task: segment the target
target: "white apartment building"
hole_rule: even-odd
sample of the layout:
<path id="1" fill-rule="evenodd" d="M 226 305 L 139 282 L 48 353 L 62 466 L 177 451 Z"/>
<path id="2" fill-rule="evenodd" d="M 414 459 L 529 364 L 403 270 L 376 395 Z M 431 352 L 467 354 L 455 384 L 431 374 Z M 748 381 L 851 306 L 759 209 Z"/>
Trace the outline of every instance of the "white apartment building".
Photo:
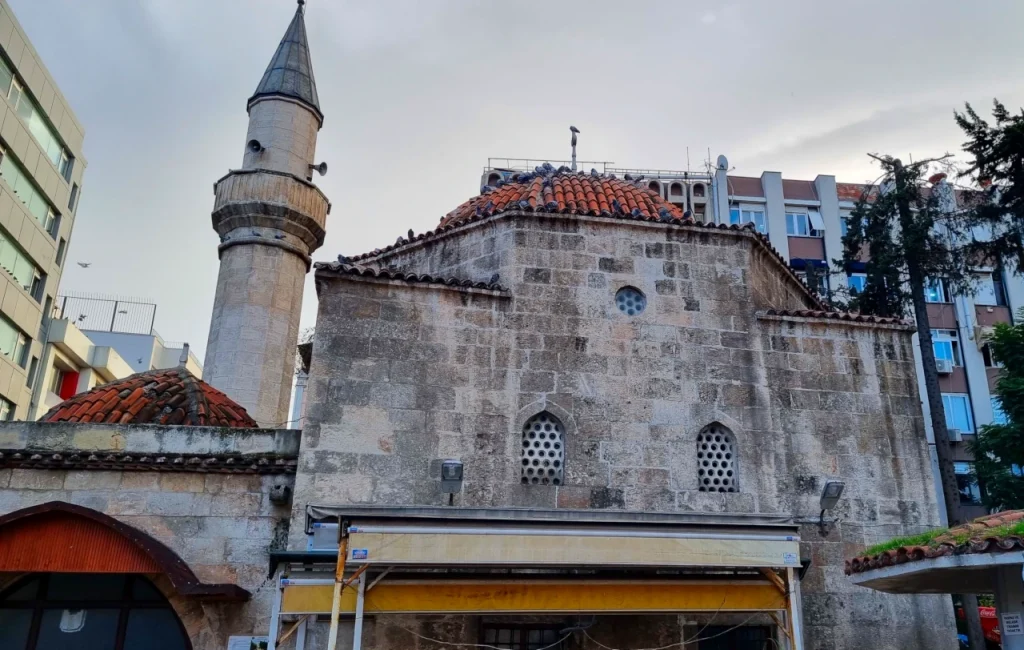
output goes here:
<path id="1" fill-rule="evenodd" d="M 0 0 L 0 113 L 0 289 L 0 419 L 25 419 L 31 416 L 31 397 L 38 380 L 44 348 L 43 338 L 61 274 L 79 200 L 85 163 L 81 149 L 85 132 L 5 0 Z"/>
<path id="2" fill-rule="evenodd" d="M 698 220 L 726 224 L 752 223 L 805 280 L 808 266 L 818 267 L 823 291 L 843 286 L 863 287 L 866 266 L 862 262 L 846 268 L 833 262 L 843 257 L 842 239 L 847 219 L 867 186 L 857 183 L 838 182 L 833 175 L 819 175 L 811 180 L 786 179 L 781 172 L 765 171 L 758 177 L 730 175 L 728 159 L 720 155 L 713 169 L 708 172 L 616 168 L 609 163 L 578 162 L 578 169 L 638 178 L 667 200 L 678 204 Z M 998 322 L 1012 323 L 1014 314 L 1024 306 L 1024 277 L 1008 275 L 1003 269 L 977 268 L 978 290 L 975 296 L 951 296 L 940 281 L 930 288 L 928 312 L 940 374 L 940 384 L 960 488 L 961 519 L 972 519 L 985 513 L 979 486 L 973 478 L 973 455 L 967 450 L 979 427 L 1005 418 L 993 396 L 998 372 L 984 343 L 985 333 Z M 530 171 L 545 161 L 491 158 L 483 172 L 480 185 L 493 185 L 519 171 Z M 944 192 L 953 209 L 962 197 L 942 179 L 936 178 L 935 190 Z M 938 467 L 930 418 L 924 418 L 931 449 L 933 470 L 938 484 Z M 927 397 L 924 392 L 920 356 L 915 345 L 922 405 L 927 414 Z M 940 512 L 945 519 L 943 495 L 939 490 Z M 569 162 L 552 162 L 556 167 Z"/>
<path id="3" fill-rule="evenodd" d="M 52 407 L 71 397 L 100 385 L 143 371 L 171 368 L 182 364 L 182 359 L 187 370 L 198 379 L 202 377 L 202 364 L 186 343 L 166 342 L 154 328 L 156 304 L 135 299 L 69 294 L 58 296 L 48 328 L 44 333 L 40 372 L 34 391 L 29 419 L 38 419 Z"/>

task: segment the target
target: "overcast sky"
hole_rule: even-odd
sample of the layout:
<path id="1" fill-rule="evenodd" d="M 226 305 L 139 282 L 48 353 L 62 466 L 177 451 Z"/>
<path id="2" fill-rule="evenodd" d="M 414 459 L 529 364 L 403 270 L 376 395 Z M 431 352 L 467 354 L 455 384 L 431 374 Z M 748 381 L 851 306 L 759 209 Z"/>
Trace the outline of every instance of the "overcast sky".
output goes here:
<path id="1" fill-rule="evenodd" d="M 559 0 L 308 0 L 307 25 L 324 121 L 316 153 L 331 169 L 318 183 L 333 203 L 326 243 L 313 257 L 327 260 L 384 246 L 409 229 L 430 230 L 444 214 L 477 192 L 481 170 L 491 156 L 567 159 L 570 123 L 581 129 L 579 157 L 631 167 L 683 169 L 699 169 L 708 155 L 726 154 L 737 175 L 779 170 L 789 179 L 834 173 L 840 181 L 860 182 L 877 176 L 866 151 L 923 157 L 957 150 L 962 140 L 951 114 L 967 100 L 987 111 L 994 96 L 1013 107 L 1024 105 L 1024 51 L 1020 39 L 1024 1 L 1000 0 L 972 3 L 960 0 L 833 2 L 787 0 L 738 2 Z M 217 238 L 210 225 L 213 182 L 241 162 L 247 123 L 245 107 L 295 9 L 292 0 L 7 0 L 85 128 L 87 171 L 62 289 L 139 296 L 158 302 L 156 327 L 167 340 L 187 340 L 203 357 L 217 276 Z M 302 326 L 315 324 L 316 300 L 310 274 L 306 288 Z"/>

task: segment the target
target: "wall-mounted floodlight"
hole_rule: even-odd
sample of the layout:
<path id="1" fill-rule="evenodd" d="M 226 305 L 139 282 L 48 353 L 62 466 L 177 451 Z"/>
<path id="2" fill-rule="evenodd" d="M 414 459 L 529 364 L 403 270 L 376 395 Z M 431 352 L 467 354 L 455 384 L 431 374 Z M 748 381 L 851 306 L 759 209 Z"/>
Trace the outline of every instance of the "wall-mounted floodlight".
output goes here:
<path id="1" fill-rule="evenodd" d="M 826 480 L 820 499 L 821 512 L 819 516 L 819 529 L 822 536 L 827 536 L 828 532 L 827 524 L 824 517 L 826 511 L 834 509 L 842 495 L 845 487 L 845 482 L 837 480 Z"/>
<path id="2" fill-rule="evenodd" d="M 462 488 L 464 466 L 462 462 L 458 460 L 446 460 L 442 462 L 441 471 L 441 481 L 442 493 L 450 495 L 449 500 L 449 505 L 452 505 L 454 500 L 454 494 L 460 492 Z"/>

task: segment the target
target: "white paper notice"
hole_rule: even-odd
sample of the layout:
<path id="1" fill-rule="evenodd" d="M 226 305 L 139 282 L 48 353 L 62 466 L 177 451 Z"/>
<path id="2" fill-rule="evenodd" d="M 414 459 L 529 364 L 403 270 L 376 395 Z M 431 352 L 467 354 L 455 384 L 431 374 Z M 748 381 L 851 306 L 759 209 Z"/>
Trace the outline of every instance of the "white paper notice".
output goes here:
<path id="1" fill-rule="evenodd" d="M 1003 633 L 1008 636 L 1020 635 L 1024 635 L 1024 621 L 1020 612 L 1008 612 L 1001 614 Z"/>
<path id="2" fill-rule="evenodd" d="M 230 636 L 228 642 L 228 650 L 266 650 L 269 645 L 269 637 L 265 636 Z"/>

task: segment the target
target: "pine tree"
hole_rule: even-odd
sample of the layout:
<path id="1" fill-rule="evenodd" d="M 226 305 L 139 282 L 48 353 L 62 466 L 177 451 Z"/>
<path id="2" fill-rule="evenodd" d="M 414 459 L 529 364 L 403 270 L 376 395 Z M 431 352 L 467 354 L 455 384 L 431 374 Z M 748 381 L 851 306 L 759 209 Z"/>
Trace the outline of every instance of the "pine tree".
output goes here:
<path id="1" fill-rule="evenodd" d="M 955 210 L 951 187 L 942 181 L 931 185 L 924 180 L 935 159 L 906 165 L 892 156 L 873 156 L 882 166 L 882 179 L 878 188 L 868 188 L 852 214 L 843 240 L 845 268 L 860 262 L 867 251 L 867 280 L 863 291 L 851 297 L 851 308 L 869 314 L 891 317 L 912 314 L 916 321 L 925 387 L 928 400 L 928 416 L 932 424 L 941 485 L 949 525 L 960 524 L 959 494 L 941 395 L 927 310 L 926 291 L 940 281 L 946 291 L 955 294 L 972 293 L 972 254 L 969 221 Z M 967 619 L 971 650 L 984 650 L 984 644 L 976 596 L 960 595 Z"/>

